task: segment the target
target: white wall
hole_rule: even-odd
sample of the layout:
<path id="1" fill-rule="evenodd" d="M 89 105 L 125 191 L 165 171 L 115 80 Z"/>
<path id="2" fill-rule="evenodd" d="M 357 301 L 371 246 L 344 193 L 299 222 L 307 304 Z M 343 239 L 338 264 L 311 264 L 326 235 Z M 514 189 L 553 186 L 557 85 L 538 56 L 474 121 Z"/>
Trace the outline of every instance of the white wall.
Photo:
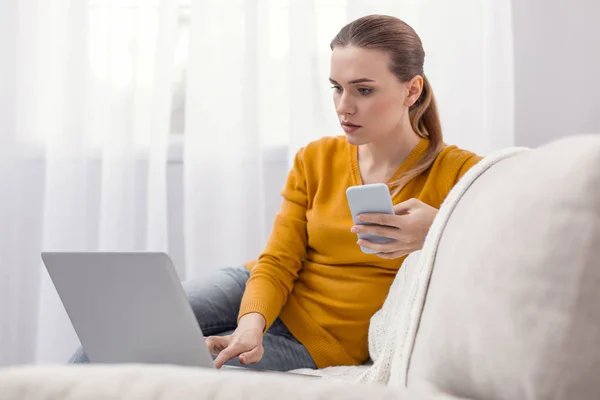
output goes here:
<path id="1" fill-rule="evenodd" d="M 515 87 L 516 107 L 515 111 L 516 145 L 535 147 L 562 136 L 581 133 L 600 133 L 600 23 L 600 0 L 514 0 L 512 4 L 515 60 Z"/>

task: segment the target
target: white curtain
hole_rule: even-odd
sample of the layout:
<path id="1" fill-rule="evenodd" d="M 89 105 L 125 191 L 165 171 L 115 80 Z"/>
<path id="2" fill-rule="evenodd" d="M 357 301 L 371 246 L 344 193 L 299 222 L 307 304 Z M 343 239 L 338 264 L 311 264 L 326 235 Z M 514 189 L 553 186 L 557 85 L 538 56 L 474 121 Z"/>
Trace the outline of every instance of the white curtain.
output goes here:
<path id="1" fill-rule="evenodd" d="M 40 259 L 41 250 L 90 251 L 167 250 L 165 161 L 169 130 L 173 56 L 178 5 L 171 1 L 151 1 L 16 0 L 1 2 L 2 28 L 0 54 L 2 61 L 0 103 L 3 107 L 0 132 L 0 365 L 29 362 L 64 362 L 79 342 Z"/>
<path id="2" fill-rule="evenodd" d="M 184 166 L 185 206 L 186 270 L 190 276 L 201 275 L 215 268 L 240 264 L 257 256 L 266 242 L 279 201 L 279 193 L 293 155 L 301 145 L 321 136 L 341 134 L 333 106 L 329 82 L 329 42 L 344 24 L 363 15 L 375 13 L 395 15 L 412 25 L 422 39 L 426 53 L 425 69 L 438 100 L 446 141 L 485 155 L 491 150 L 513 145 L 513 92 L 511 15 L 510 0 L 463 0 L 456 2 L 437 0 L 410 1 L 320 0 L 192 0 Z"/>
<path id="3" fill-rule="evenodd" d="M 198 277 L 223 266 L 238 265 L 257 256 L 266 242 L 292 156 L 304 143 L 322 136 L 340 134 L 329 88 L 329 41 L 350 20 L 369 13 L 395 14 L 413 26 L 422 39 L 426 53 L 425 71 L 431 81 L 439 103 L 446 141 L 482 154 L 513 144 L 513 90 L 511 17 L 510 0 L 413 1 L 407 0 L 120 0 L 7 0 L 0 2 L 0 364 L 64 362 L 78 342 L 39 257 L 41 250 L 166 250 L 175 259 L 182 278 Z M 177 149 L 174 132 L 183 133 L 183 166 L 171 168 L 165 157 Z M 182 53 L 174 43 L 181 34 L 181 9 L 192 18 L 183 35 L 190 43 Z M 187 67 L 177 76 L 172 60 L 183 59 Z"/>

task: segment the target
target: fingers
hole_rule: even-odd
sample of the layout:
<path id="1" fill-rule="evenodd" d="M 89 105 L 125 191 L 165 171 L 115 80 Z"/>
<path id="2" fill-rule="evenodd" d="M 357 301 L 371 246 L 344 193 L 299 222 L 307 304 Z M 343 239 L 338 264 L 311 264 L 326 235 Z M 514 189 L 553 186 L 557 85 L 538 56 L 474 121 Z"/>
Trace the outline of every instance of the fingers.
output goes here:
<path id="1" fill-rule="evenodd" d="M 231 338 L 230 336 L 213 336 L 205 338 L 205 342 L 211 354 L 216 355 L 228 347 L 230 342 Z"/>
<path id="2" fill-rule="evenodd" d="M 412 198 L 400 203 L 399 203 L 394 206 L 394 213 L 397 215 L 402 215 L 407 214 L 412 210 L 419 204 L 421 204 L 421 201 L 415 198 Z"/>
<path id="3" fill-rule="evenodd" d="M 213 337 L 206 339 L 212 354 L 218 354 L 214 361 L 214 364 L 217 369 L 221 368 L 224 364 L 238 356 L 241 363 L 242 364 L 250 364 L 257 363 L 261 360 L 264 353 L 264 349 L 260 343 L 256 344 L 242 340 L 238 337 L 232 336 L 228 336 L 224 337 Z"/>
<path id="4" fill-rule="evenodd" d="M 372 250 L 381 258 L 395 259 L 421 249 L 429 230 L 438 210 L 431 206 L 417 199 L 413 198 L 396 205 L 394 209 L 395 215 L 383 214 L 373 214 L 367 213 L 357 216 L 357 223 L 351 230 L 356 233 L 387 237 L 395 240 L 386 243 L 377 243 L 364 239 L 359 239 L 357 244 Z"/>
<path id="5" fill-rule="evenodd" d="M 368 248 L 376 252 L 376 254 L 382 258 L 397 258 L 410 253 L 414 251 L 419 249 L 415 247 L 415 242 L 410 240 L 403 240 L 402 238 L 399 240 L 395 240 L 391 242 L 385 243 L 378 243 L 365 239 L 360 239 L 356 242 L 359 246 Z M 389 256 L 393 254 L 393 257 Z"/>
<path id="6" fill-rule="evenodd" d="M 238 357 L 240 361 L 241 364 L 245 365 L 258 363 L 262 358 L 264 354 L 264 349 L 262 346 L 258 346 L 253 349 L 247 352 L 242 353 Z"/>
<path id="7" fill-rule="evenodd" d="M 379 225 L 357 225 L 352 227 L 351 231 L 355 233 L 368 234 L 386 237 L 388 238 L 397 239 L 401 232 L 399 228 Z"/>
<path id="8" fill-rule="evenodd" d="M 403 251 L 399 251 L 384 253 L 376 253 L 376 256 L 386 259 L 394 259 L 399 258 L 405 256 L 411 252 L 407 251 L 401 250 Z"/>
<path id="9" fill-rule="evenodd" d="M 394 206 L 394 215 L 389 214 L 371 213 L 365 213 L 357 216 L 357 221 L 360 222 L 370 223 L 395 227 L 400 228 L 402 227 L 402 216 L 405 216 L 420 207 L 427 206 L 426 204 L 415 198 L 411 198 Z"/>
<path id="10" fill-rule="evenodd" d="M 214 361 L 214 364 L 217 369 L 221 368 L 226 362 L 236 357 L 248 349 L 244 348 L 240 342 L 232 343 L 226 348 L 220 352 Z"/>
<path id="11" fill-rule="evenodd" d="M 368 248 L 378 253 L 377 255 L 384 254 L 398 253 L 407 254 L 413 251 L 404 243 L 397 241 L 386 243 L 376 243 L 365 239 L 361 239 L 356 243 L 360 246 Z M 387 257 L 381 257 L 384 258 L 389 258 Z"/>
<path id="12" fill-rule="evenodd" d="M 401 217 L 394 215 L 389 214 L 369 213 L 359 214 L 356 218 L 357 223 L 368 223 L 385 226 L 399 228 L 401 227 Z"/>

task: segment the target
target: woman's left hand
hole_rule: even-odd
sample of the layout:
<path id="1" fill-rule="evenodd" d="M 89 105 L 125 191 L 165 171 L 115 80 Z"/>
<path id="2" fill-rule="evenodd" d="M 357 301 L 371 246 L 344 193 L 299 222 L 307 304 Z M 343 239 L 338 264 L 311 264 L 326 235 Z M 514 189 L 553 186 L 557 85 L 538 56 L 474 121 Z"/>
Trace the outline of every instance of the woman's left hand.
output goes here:
<path id="1" fill-rule="evenodd" d="M 382 258 L 391 259 L 399 258 L 422 248 L 425 238 L 433 222 L 438 210 L 414 198 L 412 198 L 393 207 L 395 215 L 385 214 L 367 213 L 357 216 L 358 221 L 372 223 L 377 225 L 356 225 L 352 227 L 352 232 L 364 234 L 370 234 L 395 239 L 388 243 L 377 243 L 363 239 L 359 239 L 357 244 L 377 251 L 376 255 Z"/>

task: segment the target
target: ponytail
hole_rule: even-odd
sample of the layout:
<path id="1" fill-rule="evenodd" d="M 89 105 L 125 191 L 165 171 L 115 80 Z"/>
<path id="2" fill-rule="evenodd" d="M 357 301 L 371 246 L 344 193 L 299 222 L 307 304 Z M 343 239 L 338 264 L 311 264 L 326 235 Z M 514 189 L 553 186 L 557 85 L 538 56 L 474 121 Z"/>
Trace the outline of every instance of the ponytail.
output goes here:
<path id="1" fill-rule="evenodd" d="M 423 158 L 412 168 L 400 176 L 396 181 L 392 182 L 392 197 L 396 196 L 408 182 L 418 176 L 431 167 L 436 158 L 443 148 L 444 144 L 443 142 L 441 124 L 434 95 L 430 84 L 427 77 L 423 76 L 423 87 L 421 95 L 417 101 L 409 108 L 409 118 L 413 130 L 421 137 L 429 140 L 429 144 L 428 149 Z"/>

